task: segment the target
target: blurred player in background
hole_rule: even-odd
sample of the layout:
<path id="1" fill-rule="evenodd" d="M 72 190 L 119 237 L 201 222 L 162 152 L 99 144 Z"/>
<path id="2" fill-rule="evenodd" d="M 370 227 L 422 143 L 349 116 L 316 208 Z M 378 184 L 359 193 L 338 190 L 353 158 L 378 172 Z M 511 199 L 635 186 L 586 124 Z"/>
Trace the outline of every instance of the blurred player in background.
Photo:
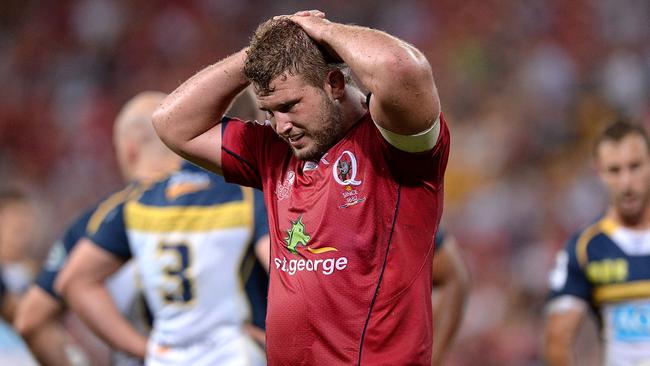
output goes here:
<path id="1" fill-rule="evenodd" d="M 186 162 L 181 167 L 137 196 L 113 207 L 98 221 L 95 229 L 76 247 L 57 282 L 57 286 L 73 309 L 109 344 L 138 357 L 146 357 L 146 365 L 264 365 L 264 351 L 247 332 L 247 323 L 251 321 L 251 310 L 244 287 L 244 274 L 251 271 L 248 256 L 252 244 L 264 263 L 268 264 L 268 222 L 261 192 L 227 183 L 220 177 Z M 105 286 L 106 278 L 117 270 L 130 258 L 137 262 L 141 277 L 141 284 L 154 321 L 149 339 L 138 334 L 116 309 L 107 296 Z M 254 106 L 254 100 L 247 92 L 239 98 Z M 149 126 L 150 132 L 162 149 L 166 149 Z"/>
<path id="2" fill-rule="evenodd" d="M 604 343 L 604 361 L 607 366 L 650 365 L 650 144 L 647 133 L 642 127 L 622 121 L 618 121 L 607 127 L 599 138 L 595 146 L 595 157 L 598 174 L 608 191 L 610 204 L 604 215 L 592 225 L 580 231 L 570 239 L 565 249 L 558 254 L 555 267 L 550 275 L 551 296 L 547 308 L 548 315 L 545 332 L 544 356 L 549 366 L 573 364 L 573 347 L 577 331 L 585 315 L 592 310 L 598 318 L 601 328 L 601 337 Z"/>
<path id="3" fill-rule="evenodd" d="M 138 95 L 126 104 L 116 119 L 114 127 L 114 143 L 117 159 L 123 176 L 129 183 L 126 188 L 114 194 L 100 205 L 90 208 L 76 219 L 60 240 L 54 244 L 42 269 L 36 280 L 20 303 L 14 325 L 27 342 L 32 352 L 42 365 L 69 365 L 68 342 L 60 324 L 65 308 L 65 304 L 53 287 L 62 267 L 79 240 L 96 229 L 100 217 L 106 215 L 112 208 L 132 195 L 136 195 L 142 190 L 142 185 L 159 178 L 176 169 L 181 160 L 159 144 L 155 135 L 151 133 L 150 118 L 152 112 L 164 96 L 162 93 L 146 92 Z M 138 302 L 137 276 L 134 263 L 130 263 L 106 281 L 112 300 L 116 303 L 119 311 L 128 316 L 141 332 L 146 331 L 148 321 L 141 302 Z M 113 354 L 112 364 L 117 365 L 137 364 L 137 361 L 119 354 Z M 94 355 L 90 355 L 96 362 L 100 362 Z"/>
<path id="4" fill-rule="evenodd" d="M 3 315 L 10 321 L 14 318 L 15 307 L 20 297 L 24 294 L 35 275 L 37 267 L 29 252 L 33 247 L 36 232 L 38 227 L 35 209 L 29 196 L 18 188 L 8 188 L 0 191 L 0 274 L 5 286 L 5 305 Z"/>
<path id="5" fill-rule="evenodd" d="M 420 51 L 395 37 L 373 29 L 329 22 L 320 11 L 303 11 L 289 17 L 277 17 L 260 25 L 247 48 L 199 72 L 171 94 L 153 116 L 158 135 L 176 152 L 234 182 L 263 189 L 269 213 L 272 240 L 267 339 L 267 358 L 271 365 L 321 364 L 326 365 L 356 364 L 431 365 L 432 348 L 432 282 L 433 238 L 442 212 L 443 180 L 449 149 L 449 132 L 440 112 L 440 104 L 429 63 Z M 254 86 L 260 107 L 267 112 L 269 124 L 264 126 L 222 116 L 232 99 L 251 82 Z M 367 98 L 349 77 L 350 69 L 372 95 Z"/>
<path id="6" fill-rule="evenodd" d="M 433 261 L 433 283 L 434 287 L 433 322 L 434 328 L 433 343 L 432 366 L 438 366 L 444 365 L 444 360 L 447 353 L 461 324 L 467 300 L 469 288 L 469 273 L 456 242 L 455 238 L 440 228 L 435 237 L 435 255 Z"/>

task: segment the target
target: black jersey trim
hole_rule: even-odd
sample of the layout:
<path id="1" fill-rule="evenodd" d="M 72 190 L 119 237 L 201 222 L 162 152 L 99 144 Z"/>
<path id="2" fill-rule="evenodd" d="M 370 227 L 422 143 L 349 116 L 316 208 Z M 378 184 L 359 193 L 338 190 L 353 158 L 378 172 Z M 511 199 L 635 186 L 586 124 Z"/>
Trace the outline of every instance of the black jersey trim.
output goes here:
<path id="1" fill-rule="evenodd" d="M 259 173 L 252 164 L 239 155 L 232 151 L 222 146 L 222 150 L 229 154 L 242 163 L 250 168 L 255 174 L 258 180 L 261 182 L 261 178 Z"/>
<path id="2" fill-rule="evenodd" d="M 361 364 L 362 353 L 365 337 L 365 336 L 375 303 L 383 277 L 387 263 L 388 256 L 394 232 L 400 202 L 401 190 L 401 185 L 399 185 L 397 189 L 397 197 L 391 229 L 383 262 L 382 266 L 375 291 L 369 307 L 367 318 L 364 325 L 359 348 L 359 353 L 357 365 L 360 366 Z"/>

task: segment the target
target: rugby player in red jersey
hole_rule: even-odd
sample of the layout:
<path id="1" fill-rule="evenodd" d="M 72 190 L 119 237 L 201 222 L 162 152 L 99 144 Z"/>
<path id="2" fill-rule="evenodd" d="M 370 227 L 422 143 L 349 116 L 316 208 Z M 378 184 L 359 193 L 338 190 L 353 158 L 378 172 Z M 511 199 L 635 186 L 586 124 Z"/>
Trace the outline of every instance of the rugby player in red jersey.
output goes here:
<path id="1" fill-rule="evenodd" d="M 433 238 L 442 212 L 443 178 L 449 151 L 449 132 L 443 119 L 430 65 L 422 53 L 411 45 L 382 31 L 330 22 L 321 11 L 303 11 L 290 16 L 277 17 L 261 24 L 246 48 L 196 74 L 165 99 L 154 115 L 154 124 L 161 138 L 177 153 L 237 183 L 263 189 L 269 214 L 271 242 L 270 283 L 267 319 L 267 357 L 270 365 L 430 365 L 432 350 L 432 310 L 431 305 Z M 269 124 L 257 124 L 222 115 L 234 96 L 252 82 L 260 108 L 268 114 Z M 350 76 L 351 71 L 372 95 L 366 98 Z"/>

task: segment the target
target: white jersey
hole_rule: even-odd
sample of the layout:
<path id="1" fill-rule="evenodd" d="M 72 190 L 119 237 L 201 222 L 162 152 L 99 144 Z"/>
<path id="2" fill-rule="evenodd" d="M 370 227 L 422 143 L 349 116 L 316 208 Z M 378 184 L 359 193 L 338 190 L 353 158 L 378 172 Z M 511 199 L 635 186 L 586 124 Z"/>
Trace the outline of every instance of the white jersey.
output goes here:
<path id="1" fill-rule="evenodd" d="M 146 191 L 137 199 L 124 203 L 113 217 L 102 225 L 92 239 L 95 243 L 121 257 L 133 257 L 138 266 L 145 296 L 154 320 L 147 358 L 147 364 L 165 365 L 258 364 L 264 360 L 261 351 L 244 333 L 242 326 L 250 317 L 250 310 L 242 278 L 242 266 L 251 252 L 251 244 L 269 231 L 261 193 L 256 193 L 251 189 L 225 183 L 221 177 L 203 171 L 186 163 L 183 168 Z"/>
<path id="2" fill-rule="evenodd" d="M 560 311 L 572 302 L 563 299 L 578 298 L 588 303 L 599 317 L 604 345 L 605 355 L 604 359 L 607 366 L 631 366 L 650 365 L 650 230 L 636 231 L 621 227 L 607 219 L 603 219 L 577 234 L 569 242 L 565 250 L 558 255 L 556 267 L 550 275 L 551 295 L 550 311 Z"/>

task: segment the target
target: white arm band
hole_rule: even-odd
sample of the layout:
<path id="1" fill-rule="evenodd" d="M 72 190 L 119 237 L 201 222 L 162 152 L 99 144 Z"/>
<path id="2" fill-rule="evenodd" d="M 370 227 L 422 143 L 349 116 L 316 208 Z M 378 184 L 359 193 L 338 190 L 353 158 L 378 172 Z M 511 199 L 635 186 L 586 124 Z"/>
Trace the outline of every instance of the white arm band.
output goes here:
<path id="1" fill-rule="evenodd" d="M 438 117 L 431 127 L 424 131 L 413 135 L 401 135 L 390 131 L 376 124 L 376 125 L 384 139 L 393 146 L 398 149 L 406 152 L 415 153 L 431 150 L 437 142 L 440 131 L 440 117 Z"/>

